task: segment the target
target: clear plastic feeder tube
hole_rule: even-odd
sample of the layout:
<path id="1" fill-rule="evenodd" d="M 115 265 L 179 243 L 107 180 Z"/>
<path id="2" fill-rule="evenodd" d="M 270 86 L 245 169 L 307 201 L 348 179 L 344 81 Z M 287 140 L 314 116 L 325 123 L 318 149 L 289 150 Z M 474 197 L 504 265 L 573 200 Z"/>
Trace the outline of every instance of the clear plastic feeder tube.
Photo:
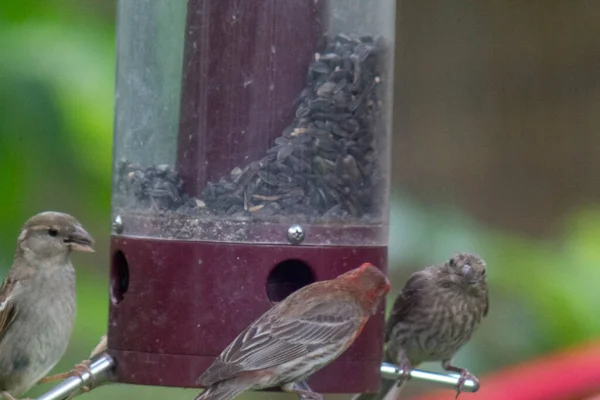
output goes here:
<path id="1" fill-rule="evenodd" d="M 154 238 L 221 242 L 289 244 L 287 232 L 292 224 L 300 224 L 305 233 L 303 244 L 367 246 L 387 245 L 395 5 L 393 0 L 265 0 L 245 1 L 223 0 L 193 0 L 186 2 L 132 0 L 120 1 L 114 160 L 113 218 L 121 217 L 123 235 Z"/>

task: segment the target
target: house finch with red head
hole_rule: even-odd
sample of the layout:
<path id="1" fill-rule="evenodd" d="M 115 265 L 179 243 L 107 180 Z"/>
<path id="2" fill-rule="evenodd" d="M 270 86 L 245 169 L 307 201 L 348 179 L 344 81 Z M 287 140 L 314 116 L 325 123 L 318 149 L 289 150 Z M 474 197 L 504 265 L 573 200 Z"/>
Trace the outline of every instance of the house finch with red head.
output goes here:
<path id="1" fill-rule="evenodd" d="M 407 378 L 412 368 L 423 362 L 434 361 L 441 361 L 443 368 L 449 371 L 460 373 L 457 397 L 466 380 L 470 379 L 478 382 L 477 378 L 464 369 L 451 365 L 451 359 L 463 345 L 467 343 L 483 318 L 487 314 L 489 305 L 486 278 L 486 265 L 483 259 L 474 254 L 459 253 L 454 255 L 444 264 L 429 267 L 415 273 L 409 279 L 395 300 L 385 328 L 386 354 L 386 361 L 396 363 Z M 357 398 L 362 400 L 367 399 L 382 398 L 391 385 L 383 384 L 383 390 L 377 395 L 361 394 Z"/>
<path id="2" fill-rule="evenodd" d="M 279 386 L 285 391 L 296 393 L 304 398 L 321 399 L 320 395 L 311 391 L 303 380 L 341 355 L 357 338 L 370 316 L 376 313 L 381 300 L 389 292 L 390 284 L 384 274 L 371 264 L 364 265 L 339 276 L 333 280 L 317 282 L 304 287 L 295 292 L 269 310 L 242 332 L 221 354 L 196 382 L 208 388 L 194 400 L 229 400 L 246 390 L 255 390 Z"/>
<path id="3" fill-rule="evenodd" d="M 70 260 L 70 255 L 72 251 L 93 252 L 93 239 L 71 215 L 55 212 L 44 212 L 33 217 L 26 222 L 18 237 L 18 243 L 12 266 L 0 289 L 0 392 L 5 399 L 13 399 L 25 392 L 50 371 L 63 355 L 69 341 L 75 318 L 76 305 L 75 288 L 75 272 Z"/>

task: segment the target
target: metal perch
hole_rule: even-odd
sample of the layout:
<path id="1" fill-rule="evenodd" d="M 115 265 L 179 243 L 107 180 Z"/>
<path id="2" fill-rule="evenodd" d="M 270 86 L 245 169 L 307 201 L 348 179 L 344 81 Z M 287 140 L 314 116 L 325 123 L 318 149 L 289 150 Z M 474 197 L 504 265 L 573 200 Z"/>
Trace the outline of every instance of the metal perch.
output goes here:
<path id="1" fill-rule="evenodd" d="M 34 400 L 63 400 L 75 395 L 84 387 L 90 385 L 98 386 L 109 381 L 115 363 L 112 357 L 107 354 L 103 354 L 91 363 L 89 369 L 91 373 L 87 372 L 83 372 L 81 376 L 75 376 L 67 378 L 46 393 Z"/>
<path id="2" fill-rule="evenodd" d="M 34 400 L 63 400 L 75 395 L 84 387 L 91 384 L 98 386 L 109 381 L 112 370 L 115 364 L 113 358 L 107 354 L 104 354 L 90 364 L 91 374 L 85 371 L 81 377 L 77 376 L 70 377 L 66 379 L 46 393 Z M 449 375 L 419 370 L 412 370 L 410 374 L 411 379 L 420 380 L 454 389 L 457 387 L 459 376 L 456 374 Z M 395 365 L 383 362 L 380 369 L 383 379 L 390 380 L 396 380 L 400 378 L 401 374 Z M 479 385 L 475 382 L 471 380 L 466 380 L 463 390 L 465 392 L 475 392 L 479 389 Z"/>
<path id="3" fill-rule="evenodd" d="M 421 380 L 430 383 L 435 384 L 454 389 L 458 387 L 459 375 L 457 374 L 444 374 L 418 370 L 411 370 L 410 375 L 411 379 Z M 388 363 L 382 363 L 380 370 L 383 379 L 390 380 L 398 380 L 401 376 L 401 371 L 395 365 Z M 471 380 L 466 380 L 462 392 L 477 392 L 479 389 L 479 384 Z"/>

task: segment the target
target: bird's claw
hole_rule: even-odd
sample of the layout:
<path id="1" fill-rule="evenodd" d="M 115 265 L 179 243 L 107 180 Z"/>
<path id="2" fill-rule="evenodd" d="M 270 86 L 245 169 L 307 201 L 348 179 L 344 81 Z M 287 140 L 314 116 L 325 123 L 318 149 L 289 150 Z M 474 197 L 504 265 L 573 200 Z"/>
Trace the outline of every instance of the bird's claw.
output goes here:
<path id="1" fill-rule="evenodd" d="M 67 378 L 77 376 L 83 381 L 86 373 L 90 375 L 91 384 L 83 386 L 81 389 L 82 392 L 88 392 L 92 390 L 95 386 L 94 377 L 90 370 L 91 360 L 85 360 L 80 363 L 76 364 L 71 371 L 43 378 L 37 384 L 45 383 L 57 380 L 63 380 Z M 72 395 L 68 399 L 74 396 Z"/>
<path id="2" fill-rule="evenodd" d="M 476 377 L 467 370 L 463 368 L 457 367 L 452 365 L 450 360 L 445 360 L 442 362 L 442 366 L 445 370 L 458 373 L 461 375 L 457 383 L 457 392 L 456 399 L 462 391 L 467 380 L 471 380 L 475 383 L 475 387 L 479 387 L 479 381 L 477 377 Z"/>
<path id="3" fill-rule="evenodd" d="M 471 380 L 476 384 L 474 385 L 479 386 L 479 382 L 478 378 L 465 369 L 460 369 L 460 377 L 457 384 L 457 393 L 455 399 L 458 399 L 459 396 L 462 391 L 467 380 Z"/>
<path id="4" fill-rule="evenodd" d="M 297 390 L 296 392 L 299 396 L 301 400 L 322 400 L 323 396 L 320 394 L 315 392 L 303 390 Z"/>
<path id="5" fill-rule="evenodd" d="M 292 384 L 286 384 L 281 387 L 283 391 L 297 394 L 301 400 L 322 400 L 323 396 L 317 392 L 313 392 L 305 381 L 299 381 L 301 382 L 296 382 Z"/>
<path id="6" fill-rule="evenodd" d="M 84 392 L 88 392 L 92 390 L 95 385 L 94 377 L 90 369 L 91 361 L 89 360 L 85 360 L 80 363 L 75 365 L 70 373 L 74 376 L 79 376 L 83 381 L 85 373 L 89 374 L 91 382 L 89 386 L 87 384 L 80 389 Z"/>
<path id="7" fill-rule="evenodd" d="M 410 362 L 406 357 L 403 356 L 398 359 L 396 370 L 396 373 L 400 375 L 400 376 L 397 382 L 397 385 L 399 385 L 403 382 L 410 379 L 411 377 L 412 366 Z"/>
<path id="8" fill-rule="evenodd" d="M 83 379 L 83 374 L 88 372 L 91 376 L 91 372 L 89 368 L 91 363 L 88 359 L 80 363 L 75 365 L 71 371 L 66 372 L 50 376 L 45 377 L 38 381 L 38 384 L 50 382 L 58 380 L 63 380 L 70 377 L 77 376 Z"/>

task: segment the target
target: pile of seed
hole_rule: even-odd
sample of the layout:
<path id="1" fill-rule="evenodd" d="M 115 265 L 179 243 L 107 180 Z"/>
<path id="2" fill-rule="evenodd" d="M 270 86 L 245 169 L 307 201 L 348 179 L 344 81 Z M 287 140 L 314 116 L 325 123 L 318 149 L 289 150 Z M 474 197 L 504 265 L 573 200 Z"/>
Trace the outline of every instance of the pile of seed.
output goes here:
<path id="1" fill-rule="evenodd" d="M 118 164 L 115 171 L 116 181 L 116 192 L 121 195 L 119 198 L 120 202 L 119 206 L 127 208 L 150 208 L 162 210 L 178 210 L 183 207 L 191 208 L 195 207 L 194 200 L 184 193 L 183 188 L 183 182 L 179 175 L 168 165 L 164 164 L 147 167 L 130 163 L 125 160 L 121 160 Z"/>
<path id="2" fill-rule="evenodd" d="M 117 170 L 118 190 L 135 198 L 138 207 L 147 207 L 184 212 L 200 211 L 223 216 L 251 216 L 262 217 L 296 215 L 319 218 L 352 216 L 358 218 L 376 216 L 381 210 L 383 175 L 378 154 L 385 132 L 382 110 L 380 69 L 384 50 L 381 42 L 367 36 L 357 39 L 341 34 L 330 39 L 324 51 L 316 54 L 308 70 L 307 87 L 301 92 L 294 120 L 261 160 L 237 167 L 217 182 L 208 182 L 202 193 L 202 199 L 193 199 L 182 192 L 183 182 L 169 166 L 162 165 L 145 168 L 122 162 Z"/>

